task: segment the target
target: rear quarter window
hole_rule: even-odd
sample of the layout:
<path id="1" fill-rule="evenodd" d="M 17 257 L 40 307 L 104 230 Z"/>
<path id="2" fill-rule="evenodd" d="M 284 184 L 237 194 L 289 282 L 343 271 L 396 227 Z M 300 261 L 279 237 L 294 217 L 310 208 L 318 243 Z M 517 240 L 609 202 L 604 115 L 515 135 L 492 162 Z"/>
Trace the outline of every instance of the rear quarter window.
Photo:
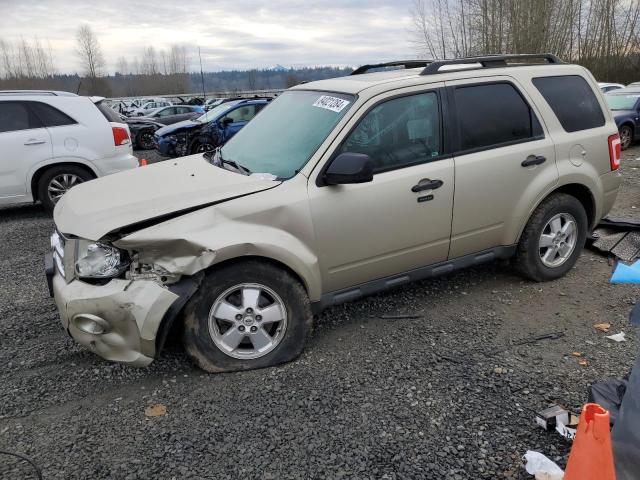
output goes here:
<path id="1" fill-rule="evenodd" d="M 540 77 L 532 79 L 534 85 L 542 95 L 552 109 L 565 131 L 574 132 L 603 126 L 606 121 L 599 103 L 591 88 L 584 78 L 578 75 L 566 76 Z"/>
<path id="2" fill-rule="evenodd" d="M 124 122 L 114 110 L 102 102 L 95 104 L 98 109 L 103 115 L 107 120 L 109 122 L 122 123 Z"/>
<path id="3" fill-rule="evenodd" d="M 47 104 L 39 102 L 30 102 L 30 106 L 42 122 L 45 127 L 52 127 L 77 124 L 77 122 L 61 111 Z"/>

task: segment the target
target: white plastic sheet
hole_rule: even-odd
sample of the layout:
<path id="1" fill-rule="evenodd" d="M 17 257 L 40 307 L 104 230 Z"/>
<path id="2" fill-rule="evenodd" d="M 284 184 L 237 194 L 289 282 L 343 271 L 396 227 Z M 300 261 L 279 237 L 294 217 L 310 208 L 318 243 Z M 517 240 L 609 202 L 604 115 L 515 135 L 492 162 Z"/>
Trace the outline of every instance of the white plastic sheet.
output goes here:
<path id="1" fill-rule="evenodd" d="M 558 465 L 541 453 L 533 451 L 527 451 L 523 458 L 526 462 L 525 468 L 528 473 L 534 475 L 536 480 L 562 480 L 564 477 L 564 472 Z"/>

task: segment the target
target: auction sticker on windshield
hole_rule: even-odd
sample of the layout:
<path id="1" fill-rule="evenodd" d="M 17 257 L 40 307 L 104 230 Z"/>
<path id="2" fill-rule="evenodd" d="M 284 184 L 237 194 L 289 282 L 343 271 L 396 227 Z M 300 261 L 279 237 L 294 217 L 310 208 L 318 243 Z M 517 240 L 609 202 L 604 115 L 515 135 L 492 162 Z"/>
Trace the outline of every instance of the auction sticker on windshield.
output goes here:
<path id="1" fill-rule="evenodd" d="M 314 102 L 313 106 L 330 110 L 335 112 L 339 112 L 343 110 L 350 102 L 350 101 L 335 97 L 331 96 L 323 95 Z"/>

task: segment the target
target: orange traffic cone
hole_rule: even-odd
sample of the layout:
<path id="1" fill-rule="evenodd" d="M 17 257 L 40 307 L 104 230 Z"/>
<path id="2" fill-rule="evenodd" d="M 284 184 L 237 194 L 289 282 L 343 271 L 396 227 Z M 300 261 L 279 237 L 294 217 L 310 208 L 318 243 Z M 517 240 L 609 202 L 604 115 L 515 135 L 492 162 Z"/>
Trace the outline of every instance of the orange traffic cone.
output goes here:
<path id="1" fill-rule="evenodd" d="M 139 161 L 139 166 L 141 167 L 146 166 L 148 165 L 148 161 L 144 158 Z"/>
<path id="2" fill-rule="evenodd" d="M 565 472 L 564 480 L 616 480 L 610 431 L 609 412 L 597 404 L 589 403 L 584 405 L 581 415 Z"/>

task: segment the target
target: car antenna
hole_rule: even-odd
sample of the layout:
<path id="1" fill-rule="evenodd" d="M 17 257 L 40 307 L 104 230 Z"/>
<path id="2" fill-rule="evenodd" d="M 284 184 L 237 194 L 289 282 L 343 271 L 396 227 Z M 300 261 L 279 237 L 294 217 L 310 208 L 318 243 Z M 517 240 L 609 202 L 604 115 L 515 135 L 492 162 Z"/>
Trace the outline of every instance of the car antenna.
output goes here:
<path id="1" fill-rule="evenodd" d="M 79 81 L 76 93 L 78 95 L 82 84 L 82 80 L 79 80 Z"/>
<path id="2" fill-rule="evenodd" d="M 201 51 L 200 47 L 198 47 L 199 58 L 200 66 L 201 79 L 203 95 L 203 105 L 206 104 L 206 96 L 204 84 L 204 79 L 202 66 Z"/>

